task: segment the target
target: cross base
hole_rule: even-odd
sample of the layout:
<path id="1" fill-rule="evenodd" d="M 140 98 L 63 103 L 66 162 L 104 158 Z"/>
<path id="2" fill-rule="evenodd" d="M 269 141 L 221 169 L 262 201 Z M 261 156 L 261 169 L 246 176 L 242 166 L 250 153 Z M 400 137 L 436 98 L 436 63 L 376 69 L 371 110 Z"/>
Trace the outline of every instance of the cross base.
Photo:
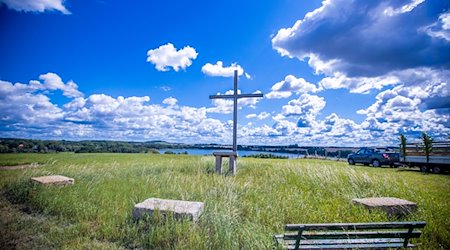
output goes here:
<path id="1" fill-rule="evenodd" d="M 228 173 L 232 175 L 234 175 L 236 174 L 237 162 L 237 152 L 231 151 L 233 152 L 214 152 L 213 154 L 215 157 L 215 172 L 221 174 L 222 174 L 222 158 L 225 157 L 229 157 L 229 169 Z"/>

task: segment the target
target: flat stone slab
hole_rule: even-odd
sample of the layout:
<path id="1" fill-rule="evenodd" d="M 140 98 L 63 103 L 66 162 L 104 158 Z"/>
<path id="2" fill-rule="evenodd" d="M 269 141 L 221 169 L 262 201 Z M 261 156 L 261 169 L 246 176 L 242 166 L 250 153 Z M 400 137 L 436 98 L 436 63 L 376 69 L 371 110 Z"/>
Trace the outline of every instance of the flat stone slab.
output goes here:
<path id="1" fill-rule="evenodd" d="M 413 202 L 397 198 L 391 197 L 371 197 L 373 198 L 352 199 L 353 204 L 359 204 L 364 206 L 370 210 L 375 209 L 380 209 L 386 212 L 390 215 L 403 215 L 411 213 L 417 209 L 417 204 Z"/>
<path id="2" fill-rule="evenodd" d="M 30 178 L 35 182 L 44 185 L 55 185 L 59 186 L 72 185 L 74 184 L 74 180 L 75 179 L 60 175 L 53 175 L 51 176 L 46 176 L 36 177 Z"/>
<path id="3" fill-rule="evenodd" d="M 195 222 L 198 220 L 203 211 L 204 207 L 204 203 L 202 202 L 187 201 L 177 200 L 173 200 L 154 198 L 149 198 L 142 202 L 135 205 L 133 211 L 133 219 L 139 219 L 146 215 L 152 215 L 157 209 L 162 214 L 166 215 L 173 212 L 174 218 L 180 219 L 182 218 L 191 220 Z"/>

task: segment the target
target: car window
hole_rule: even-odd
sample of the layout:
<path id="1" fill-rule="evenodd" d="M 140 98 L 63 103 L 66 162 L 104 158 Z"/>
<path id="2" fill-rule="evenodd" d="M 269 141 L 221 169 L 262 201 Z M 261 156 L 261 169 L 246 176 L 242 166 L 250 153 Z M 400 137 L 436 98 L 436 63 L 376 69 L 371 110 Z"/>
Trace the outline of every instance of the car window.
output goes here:
<path id="1" fill-rule="evenodd" d="M 366 153 L 369 154 L 373 153 L 375 151 L 372 149 L 366 149 Z"/>
<path id="2" fill-rule="evenodd" d="M 363 154 L 364 153 L 364 149 L 361 149 L 355 153 L 357 154 L 360 155 L 358 154 Z"/>

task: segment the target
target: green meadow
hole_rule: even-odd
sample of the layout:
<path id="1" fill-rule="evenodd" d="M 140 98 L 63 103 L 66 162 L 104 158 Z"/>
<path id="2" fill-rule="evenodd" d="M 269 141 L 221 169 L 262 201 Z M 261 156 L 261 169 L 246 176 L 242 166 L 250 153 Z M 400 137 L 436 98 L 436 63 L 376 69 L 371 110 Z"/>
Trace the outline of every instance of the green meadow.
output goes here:
<path id="1" fill-rule="evenodd" d="M 80 154 L 62 153 L 58 154 L 0 154 L 0 166 L 39 163 L 38 167 L 13 170 L 0 170 L 0 207 L 1 211 L 0 228 L 0 245 L 7 249 L 136 249 L 273 249 L 272 234 L 283 232 L 284 224 L 291 223 L 372 222 L 393 221 L 427 221 L 422 237 L 412 242 L 419 244 L 419 249 L 450 249 L 450 175 L 425 174 L 409 169 L 374 168 L 359 165 L 351 166 L 344 162 L 300 159 L 262 159 L 240 158 L 237 176 L 222 176 L 213 173 L 214 157 L 206 156 L 136 154 Z M 158 216 L 135 222 L 131 214 L 134 204 L 151 197 L 197 201 L 205 201 L 205 211 L 197 223 Z M 390 218 L 381 211 L 369 212 L 363 207 L 352 205 L 351 198 L 375 197 L 396 197 L 418 203 L 418 211 L 401 218 Z M 30 182 L 31 177 L 55 174 L 75 178 L 75 185 L 63 187 L 43 187 Z"/>

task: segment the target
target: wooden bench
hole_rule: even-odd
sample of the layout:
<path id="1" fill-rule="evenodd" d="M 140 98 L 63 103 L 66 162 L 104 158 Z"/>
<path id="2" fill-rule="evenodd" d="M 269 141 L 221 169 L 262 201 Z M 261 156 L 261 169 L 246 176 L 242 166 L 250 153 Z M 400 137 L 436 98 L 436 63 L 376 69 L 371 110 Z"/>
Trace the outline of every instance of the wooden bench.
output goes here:
<path id="1" fill-rule="evenodd" d="M 323 224 L 287 224 L 285 227 L 286 234 L 274 235 L 276 249 L 350 249 L 354 248 L 361 249 L 406 248 L 411 248 L 416 246 L 408 242 L 410 238 L 419 238 L 421 234 L 420 229 L 425 227 L 426 222 L 384 222 L 382 223 L 345 223 Z"/>

